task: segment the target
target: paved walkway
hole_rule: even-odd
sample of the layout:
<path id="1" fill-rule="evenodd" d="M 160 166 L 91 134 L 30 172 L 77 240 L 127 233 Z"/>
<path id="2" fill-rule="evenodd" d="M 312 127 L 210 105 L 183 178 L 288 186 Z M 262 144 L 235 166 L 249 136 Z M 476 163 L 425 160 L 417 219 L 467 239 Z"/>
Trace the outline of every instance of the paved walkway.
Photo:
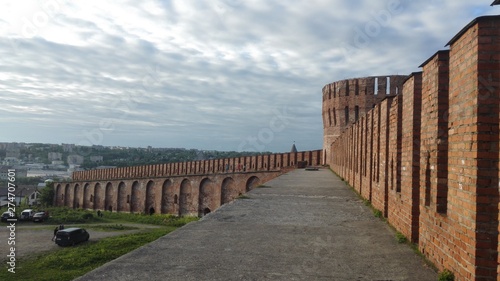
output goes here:
<path id="1" fill-rule="evenodd" d="M 408 245 L 397 243 L 394 233 L 385 223 L 374 217 L 372 211 L 339 179 L 328 170 L 310 171 L 296 170 L 266 183 L 267 187 L 257 188 L 246 194 L 250 199 L 239 199 L 218 209 L 201 220 L 190 224 L 109 263 L 76 280 L 147 280 L 194 280 L 357 280 L 437 280 L 437 274 L 425 265 L 422 259 L 413 252 Z"/>

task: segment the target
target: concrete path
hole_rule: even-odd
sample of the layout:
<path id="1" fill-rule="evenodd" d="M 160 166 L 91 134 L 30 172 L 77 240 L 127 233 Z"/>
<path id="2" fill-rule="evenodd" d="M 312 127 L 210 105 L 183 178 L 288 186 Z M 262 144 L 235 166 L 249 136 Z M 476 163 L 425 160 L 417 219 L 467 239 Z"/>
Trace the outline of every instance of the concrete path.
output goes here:
<path id="1" fill-rule="evenodd" d="M 413 252 L 407 244 L 397 244 L 394 233 L 385 223 L 374 217 L 372 211 L 338 178 L 329 171 L 324 169 L 317 171 L 296 170 L 266 183 L 266 187 L 257 188 L 246 194 L 250 199 L 239 199 L 222 207 L 197 222 L 189 224 L 149 244 L 100 267 L 76 280 L 147 280 L 194 280 L 350 280 L 437 280 L 437 274 L 425 265 L 422 259 Z"/>

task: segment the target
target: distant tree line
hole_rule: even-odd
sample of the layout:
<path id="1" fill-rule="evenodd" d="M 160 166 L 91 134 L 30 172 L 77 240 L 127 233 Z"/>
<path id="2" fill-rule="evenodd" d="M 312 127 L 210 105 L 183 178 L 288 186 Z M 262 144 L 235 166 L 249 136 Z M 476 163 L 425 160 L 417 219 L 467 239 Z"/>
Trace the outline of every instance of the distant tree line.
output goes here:
<path id="1" fill-rule="evenodd" d="M 73 145 L 71 151 L 65 150 L 63 145 L 57 144 L 29 143 L 25 143 L 18 146 L 20 150 L 20 159 L 26 163 L 39 163 L 50 164 L 51 162 L 48 157 L 48 152 L 58 152 L 62 154 L 61 160 L 66 161 L 68 156 L 74 154 L 84 156 L 84 161 L 82 168 L 87 169 L 91 169 L 101 166 L 114 166 L 121 167 L 141 165 L 168 163 L 201 160 L 228 158 L 257 155 L 262 154 L 270 154 L 270 152 L 248 152 L 226 151 L 205 150 L 178 148 L 158 148 L 108 147 L 99 145 L 89 146 L 83 146 Z M 102 156 L 104 161 L 96 162 L 90 161 L 90 156 Z M 5 157 L 7 150 L 4 148 L 0 150 L 0 157 Z"/>

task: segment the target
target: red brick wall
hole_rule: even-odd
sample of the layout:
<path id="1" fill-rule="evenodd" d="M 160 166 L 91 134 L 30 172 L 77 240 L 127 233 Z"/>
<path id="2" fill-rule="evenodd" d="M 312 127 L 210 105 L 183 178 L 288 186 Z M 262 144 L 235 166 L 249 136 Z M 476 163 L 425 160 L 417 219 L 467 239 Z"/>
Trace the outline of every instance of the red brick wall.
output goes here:
<path id="1" fill-rule="evenodd" d="M 73 181 L 82 181 L 105 180 L 139 178 L 162 177 L 174 175 L 189 175 L 208 174 L 222 172 L 238 172 L 238 163 L 245 167 L 245 171 L 272 171 L 296 166 L 298 161 L 307 161 L 309 165 L 317 166 L 322 164 L 322 150 L 314 150 L 295 153 L 291 153 L 262 155 L 248 157 L 206 160 L 173 163 L 119 168 L 82 171 L 73 172 L 72 177 Z"/>
<path id="2" fill-rule="evenodd" d="M 401 155 L 401 194 L 402 200 L 406 202 L 400 218 L 407 228 L 400 231 L 413 241 L 418 241 L 418 226 L 419 207 L 418 203 L 420 182 L 419 180 L 420 168 L 420 125 L 422 77 L 422 73 L 415 73 L 404 83 L 402 99 L 403 100 L 402 109 L 402 132 Z"/>
<path id="3" fill-rule="evenodd" d="M 84 181 L 77 181 L 69 183 L 55 183 L 56 195 L 53 202 L 58 206 L 66 206 L 72 208 L 81 208 L 99 210 L 108 210 L 124 212 L 149 213 L 150 209 L 157 213 L 167 213 L 179 215 L 203 215 L 204 208 L 208 208 L 213 211 L 221 205 L 221 193 L 224 188 L 226 202 L 231 201 L 239 195 L 282 174 L 289 170 L 285 169 L 280 171 L 250 172 L 244 173 L 225 173 L 205 175 L 177 176 L 131 179 Z M 228 182 L 232 184 L 223 186 Z"/>
<path id="4" fill-rule="evenodd" d="M 378 186 L 379 186 L 380 175 L 379 170 L 380 172 L 380 145 L 381 147 L 380 138 L 380 107 L 379 105 L 374 108 L 373 113 L 373 146 L 371 166 L 372 172 L 372 180 L 370 196 L 368 199 L 373 202 L 375 190 L 379 190 Z"/>
<path id="5" fill-rule="evenodd" d="M 366 156 L 364 160 L 365 169 L 364 174 L 363 186 L 361 194 L 365 199 L 371 200 L 371 196 L 373 180 L 372 173 L 373 175 L 373 166 L 372 162 L 373 158 L 373 138 L 374 140 L 373 131 L 373 115 L 374 111 L 369 111 L 366 116 L 366 128 L 365 132 L 366 146 L 365 144 L 366 152 Z"/>
<path id="6" fill-rule="evenodd" d="M 449 73 L 449 51 L 440 51 L 423 64 L 423 76 L 422 80 L 423 88 L 422 103 L 420 161 L 421 168 L 420 173 L 420 240 L 419 249 L 437 264 L 449 264 L 450 256 L 456 254 L 452 249 L 456 247 L 453 240 L 453 232 L 446 215 L 447 211 L 448 143 Z M 450 268 L 450 266 L 442 266 L 442 268 Z"/>
<path id="7" fill-rule="evenodd" d="M 405 82 L 401 93 L 397 98 L 384 100 L 359 121 L 346 129 L 335 138 L 332 145 L 325 143 L 324 147 L 328 148 L 327 163 L 376 208 L 381 210 L 395 228 L 416 243 L 424 255 L 437 265 L 440 270 L 449 269 L 455 274 L 456 280 L 500 280 L 499 235 L 499 193 L 500 69 L 500 16 L 490 16 L 476 19 L 468 25 L 450 41 L 450 51 L 439 51 L 423 64 L 423 73 L 414 73 Z M 347 84 L 343 81 L 332 85 L 335 93 L 340 88 Z M 347 87 L 363 88 L 363 83 L 353 83 L 351 79 Z M 332 87 L 327 85 L 323 90 L 323 94 L 328 94 Z M 325 126 L 325 135 L 332 133 L 331 127 Z M 325 104 L 329 107 L 329 97 L 324 96 Z"/>

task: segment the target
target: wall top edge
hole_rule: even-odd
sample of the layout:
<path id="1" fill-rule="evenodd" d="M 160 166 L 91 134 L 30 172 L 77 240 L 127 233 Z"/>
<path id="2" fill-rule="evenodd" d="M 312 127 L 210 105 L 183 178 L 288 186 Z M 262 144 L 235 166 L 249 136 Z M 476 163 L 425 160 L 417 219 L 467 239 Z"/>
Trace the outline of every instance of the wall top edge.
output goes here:
<path id="1" fill-rule="evenodd" d="M 323 88 L 329 85 L 340 82 L 351 81 L 366 79 L 384 78 L 387 77 L 395 77 L 404 78 L 408 76 L 406 75 L 393 74 L 389 75 L 382 75 L 372 76 L 360 77 L 356 77 L 344 79 L 338 80 L 331 83 L 326 84 Z"/>
<path id="2" fill-rule="evenodd" d="M 428 64 L 431 61 L 437 56 L 441 55 L 442 54 L 449 54 L 450 50 L 440 50 L 438 51 L 431 56 L 424 62 L 418 67 L 421 68 Z"/>
<path id="3" fill-rule="evenodd" d="M 415 77 L 423 74 L 423 72 L 421 71 L 417 71 L 419 72 L 413 72 L 409 75 L 407 77 L 403 82 L 403 84 L 407 82 L 409 80 Z"/>
<path id="4" fill-rule="evenodd" d="M 306 153 L 311 153 L 320 152 L 323 150 L 321 149 L 315 149 L 317 150 L 312 150 L 293 152 L 274 153 L 249 156 L 234 157 L 226 158 L 221 158 L 202 160 L 185 161 L 181 162 L 171 162 L 165 163 L 151 164 L 139 165 L 120 167 L 112 168 L 96 169 L 80 171 L 75 171 L 77 172 L 81 172 L 102 171 L 106 171 L 119 169 L 123 168 L 146 167 L 151 166 L 162 165 L 166 165 L 179 164 L 186 163 L 201 162 L 208 161 L 227 160 L 244 158 L 261 157 L 267 157 L 275 155 L 295 154 Z"/>

